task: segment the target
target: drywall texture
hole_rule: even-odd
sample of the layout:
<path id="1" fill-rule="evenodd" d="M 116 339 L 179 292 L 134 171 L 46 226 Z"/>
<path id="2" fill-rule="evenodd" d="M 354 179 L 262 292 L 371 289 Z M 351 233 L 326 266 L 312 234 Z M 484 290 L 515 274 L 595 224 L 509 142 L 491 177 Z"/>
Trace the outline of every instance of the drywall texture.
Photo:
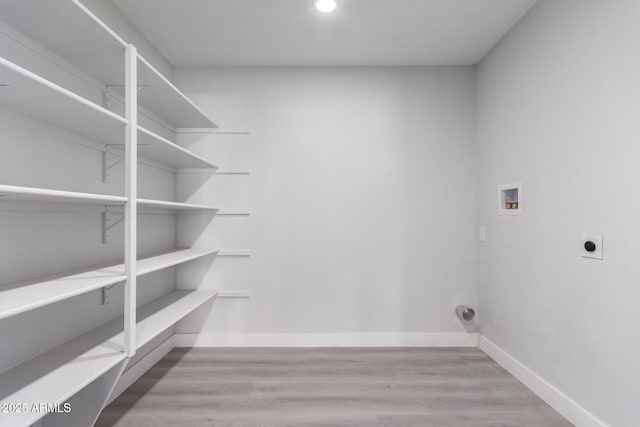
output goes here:
<path id="1" fill-rule="evenodd" d="M 636 308 L 640 297 L 640 247 L 636 242 L 640 231 L 640 181 L 637 173 L 640 154 L 638 115 L 640 108 L 640 57 L 635 54 L 640 36 L 640 3 L 635 0 L 543 0 L 507 35 L 478 67 L 479 223 L 488 225 L 488 241 L 480 246 L 479 311 L 482 334 L 611 426 L 638 426 L 640 403 L 640 311 Z M 497 215 L 497 184 L 523 181 L 523 216 L 501 217 Z M 604 261 L 581 258 L 581 233 L 604 234 Z"/>
<path id="2" fill-rule="evenodd" d="M 474 73 L 471 67 L 435 68 L 260 68 L 178 69 L 175 81 L 225 129 L 251 130 L 249 148 L 240 143 L 233 165 L 220 162 L 221 169 L 251 168 L 251 176 L 214 176 L 210 193 L 194 192 L 190 201 L 206 201 L 224 208 L 250 208 L 250 218 L 217 217 L 209 224 L 202 224 L 199 241 L 226 249 L 251 249 L 251 259 L 219 258 L 205 275 L 204 286 L 251 291 L 251 300 L 219 301 L 203 326 L 202 334 L 402 332 L 466 332 L 453 312 L 458 303 L 476 304 L 476 205 L 474 129 Z M 232 136 L 216 135 L 189 147 L 206 155 L 207 145 L 228 144 Z M 242 150 L 248 158 L 241 163 Z"/>

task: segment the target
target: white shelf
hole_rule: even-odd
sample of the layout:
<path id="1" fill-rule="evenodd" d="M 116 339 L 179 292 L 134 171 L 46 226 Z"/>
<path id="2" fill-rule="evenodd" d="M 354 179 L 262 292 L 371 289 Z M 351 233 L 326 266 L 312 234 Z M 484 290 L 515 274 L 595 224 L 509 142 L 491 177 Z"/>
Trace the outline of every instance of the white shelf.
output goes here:
<path id="1" fill-rule="evenodd" d="M 0 57 L 0 84 L 9 86 L 0 87 L 0 109 L 24 116 L 106 144 L 121 144 L 124 140 L 124 130 L 127 120 L 68 90 L 61 87 L 5 59 Z"/>
<path id="2" fill-rule="evenodd" d="M 9 25 L 63 58 L 90 76 L 104 84 L 111 86 L 113 91 L 124 95 L 124 50 L 127 43 L 105 24 L 78 0 L 0 0 L 0 17 Z M 144 58 L 138 54 L 138 85 L 142 86 L 138 96 L 139 105 L 160 117 L 175 127 L 188 128 L 216 128 L 214 122 Z"/>
<path id="3" fill-rule="evenodd" d="M 168 201 L 164 201 L 148 199 L 142 199 L 138 198 L 138 206 L 145 207 L 153 208 L 174 210 L 179 211 L 217 211 L 218 209 L 214 207 L 210 206 L 176 202 Z"/>
<path id="4" fill-rule="evenodd" d="M 10 199 L 30 201 L 64 202 L 69 203 L 108 205 L 124 205 L 127 199 L 122 196 L 113 196 L 88 193 L 75 192 L 28 187 L 5 185 L 0 185 L 0 201 Z"/>
<path id="5" fill-rule="evenodd" d="M 0 17 L 4 22 L 44 47 L 58 55 L 84 72 L 105 84 L 121 84 L 124 80 L 124 51 L 126 43 L 92 14 L 77 0 L 0 0 Z"/>
<path id="6" fill-rule="evenodd" d="M 43 278 L 36 280 L 14 283 L 0 287 L 0 319 L 2 319 L 66 299 L 104 287 L 125 281 L 127 277 L 124 273 L 123 265 L 115 265 L 72 274 L 59 275 L 55 277 Z"/>
<path id="7" fill-rule="evenodd" d="M 47 414 L 40 412 L 31 412 L 31 405 L 42 403 L 61 404 L 112 368 L 125 361 L 125 356 L 120 347 L 112 346 L 94 330 L 24 363 L 0 375 L 0 402 L 26 404 L 28 411 L 21 413 L 0 413 L 0 424 L 4 427 L 26 427 L 36 422 Z"/>
<path id="8" fill-rule="evenodd" d="M 90 204 L 116 206 L 120 206 L 126 204 L 127 198 L 122 196 L 114 196 L 86 193 L 18 186 L 4 185 L 0 185 L 0 201 L 10 199 L 28 201 L 62 202 L 67 203 Z M 217 208 L 210 206 L 176 202 L 137 198 L 138 206 L 161 209 L 166 209 L 178 211 L 217 211 Z"/>
<path id="9" fill-rule="evenodd" d="M 140 156 L 177 169 L 216 170 L 217 166 L 165 138 L 137 125 L 138 114 L 145 114 L 165 127 L 186 128 L 216 128 L 212 120 L 146 60 L 109 28 L 78 0 L 0 0 L 0 31 L 59 68 L 38 71 L 39 75 L 26 69 L 21 55 L 8 52 L 6 58 L 0 58 L 0 109 L 52 126 L 107 145 L 122 145 L 126 136 L 135 139 L 132 133 L 137 131 Z M 47 415 L 39 410 L 32 412 L 32 404 L 61 404 L 108 372 L 114 373 L 140 348 L 202 305 L 216 297 L 218 292 L 213 290 L 175 291 L 136 309 L 136 286 L 125 285 L 125 315 L 30 360 L 0 375 L 0 402 L 27 404 L 27 412 L 0 413 L 0 426 L 25 427 L 31 425 Z M 6 185 L 0 185 L 0 202 L 13 200 L 91 204 L 99 206 L 124 206 L 127 213 L 133 215 L 132 221 L 125 221 L 126 266 L 137 266 L 136 275 L 141 276 L 207 256 L 217 254 L 217 250 L 183 249 L 136 260 L 135 206 L 176 211 L 201 211 L 217 213 L 217 209 L 210 206 L 140 198 L 136 198 L 138 180 L 133 156 L 126 159 L 127 183 L 125 192 L 129 197 Z M 125 264 L 117 264 L 0 286 L 0 319 L 22 313 L 98 289 L 126 281 Z M 97 95 L 96 89 L 104 91 L 106 106 L 113 97 L 118 103 L 125 90 L 125 73 L 129 80 L 138 84 L 137 96 L 130 95 L 125 118 L 65 88 L 70 76 L 83 81 Z M 110 210 L 105 210 L 104 228 L 108 230 Z M 138 323 L 134 324 L 133 309 L 137 312 Z M 132 67 L 137 62 L 137 80 Z"/>
<path id="10" fill-rule="evenodd" d="M 192 312 L 219 294 L 219 290 L 175 290 L 137 308 L 136 339 L 136 349 L 139 349 Z M 113 348 L 122 348 L 124 344 L 123 329 L 123 317 L 121 316 L 90 332 L 100 338 L 101 342 L 108 343 Z"/>
<path id="11" fill-rule="evenodd" d="M 204 249 L 198 249 L 192 248 L 190 249 L 182 249 L 161 254 L 138 260 L 137 267 L 137 275 L 140 276 L 187 262 L 210 255 L 217 254 L 218 250 Z"/>
<path id="12" fill-rule="evenodd" d="M 201 157 L 166 139 L 138 125 L 138 134 L 139 156 L 176 168 L 217 169 L 215 165 Z"/>
<path id="13" fill-rule="evenodd" d="M 140 106 L 162 118 L 169 123 L 178 128 L 192 127 L 197 128 L 216 128 L 215 123 L 205 114 L 187 97 L 148 62 L 143 57 L 139 55 L 138 68 L 138 84 L 144 86 L 138 94 L 138 102 Z"/>
<path id="14" fill-rule="evenodd" d="M 31 405 L 40 403 L 61 404 L 126 358 L 124 353 L 118 350 L 123 348 L 124 339 L 122 331 L 124 318 L 120 317 L 106 324 L 0 375 L 0 401 L 7 402 L 26 403 L 30 410 Z M 218 294 L 216 290 L 196 290 L 194 291 L 174 291 L 138 308 L 138 322 L 136 326 L 136 345 L 138 349 Z M 25 413 L 0 414 L 0 424 L 4 427 L 26 427 L 36 422 L 47 414 L 29 411 Z"/>
<path id="15" fill-rule="evenodd" d="M 96 268 L 87 271 L 70 273 L 35 280 L 19 282 L 6 285 L 0 287 L 0 319 L 2 319 L 66 299 L 121 282 L 126 280 L 123 263 L 109 266 Z M 182 249 L 138 260 L 137 266 L 137 275 L 141 276 L 206 256 L 216 254 L 218 250 L 192 249 Z"/>
<path id="16" fill-rule="evenodd" d="M 136 343 L 138 349 L 140 348 L 164 331 L 210 300 L 216 297 L 220 293 L 216 290 L 178 290 L 163 296 L 139 308 L 137 313 L 138 321 L 136 334 L 137 338 Z"/>

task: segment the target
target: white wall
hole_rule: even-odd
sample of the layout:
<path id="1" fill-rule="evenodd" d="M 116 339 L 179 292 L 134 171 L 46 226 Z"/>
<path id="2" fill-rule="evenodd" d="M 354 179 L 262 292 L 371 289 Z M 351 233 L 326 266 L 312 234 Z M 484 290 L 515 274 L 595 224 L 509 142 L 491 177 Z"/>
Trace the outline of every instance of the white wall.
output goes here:
<path id="1" fill-rule="evenodd" d="M 480 245 L 479 316 L 483 335 L 609 425 L 626 427 L 640 424 L 640 311 L 637 306 L 640 299 L 640 246 L 636 240 L 640 232 L 640 177 L 638 169 L 640 130 L 638 119 L 640 104 L 640 58 L 638 53 L 640 2 L 633 0 L 542 0 L 481 63 L 478 70 L 479 223 L 488 225 L 488 242 Z M 525 199 L 522 217 L 497 217 L 496 185 L 522 180 Z M 581 233 L 604 234 L 604 261 L 581 259 L 579 255 Z"/>
<path id="2" fill-rule="evenodd" d="M 214 176 L 210 193 L 193 195 L 225 208 L 251 208 L 251 218 L 217 218 L 204 228 L 200 241 L 229 249 L 251 249 L 251 260 L 217 259 L 202 285 L 251 291 L 250 301 L 218 301 L 206 322 L 202 334 L 352 333 L 413 332 L 465 332 L 453 311 L 458 303 L 476 303 L 476 205 L 474 129 L 474 73 L 471 67 L 445 68 L 279 68 L 178 69 L 175 81 L 224 129 L 252 131 L 248 160 L 252 173 L 249 177 Z M 217 144 L 228 144 L 222 136 L 214 136 L 190 148 L 200 153 Z M 235 168 L 222 162 L 221 169 Z"/>

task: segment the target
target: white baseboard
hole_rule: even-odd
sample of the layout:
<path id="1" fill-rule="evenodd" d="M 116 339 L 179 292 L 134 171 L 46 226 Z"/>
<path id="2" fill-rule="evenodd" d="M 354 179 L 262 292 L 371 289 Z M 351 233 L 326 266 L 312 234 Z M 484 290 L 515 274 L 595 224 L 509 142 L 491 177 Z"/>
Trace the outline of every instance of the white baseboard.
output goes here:
<path id="1" fill-rule="evenodd" d="M 578 427 L 608 427 L 606 424 L 554 386 L 507 353 L 484 336 L 479 336 L 479 348 L 510 373 L 523 383 L 531 390 L 568 420 Z"/>
<path id="2" fill-rule="evenodd" d="M 108 400 L 107 405 L 113 401 L 143 375 L 154 365 L 170 352 L 175 346 L 175 340 L 174 336 L 171 336 L 155 348 L 139 361 L 126 369 L 118 381 L 111 395 Z"/>
<path id="3" fill-rule="evenodd" d="M 268 333 L 246 334 L 178 334 L 174 335 L 176 347 L 477 347 L 477 334 L 473 333 L 400 333 Z"/>

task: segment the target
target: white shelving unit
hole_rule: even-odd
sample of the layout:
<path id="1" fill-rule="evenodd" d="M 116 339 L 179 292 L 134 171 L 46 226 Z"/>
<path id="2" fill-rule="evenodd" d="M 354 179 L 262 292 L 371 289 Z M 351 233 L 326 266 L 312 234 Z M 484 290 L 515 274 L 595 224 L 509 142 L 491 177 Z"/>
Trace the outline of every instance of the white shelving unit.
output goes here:
<path id="1" fill-rule="evenodd" d="M 28 201 L 41 201 L 67 203 L 90 204 L 110 206 L 124 206 L 128 201 L 127 197 L 57 190 L 29 187 L 6 185 L 0 185 L 0 202 L 3 198 L 10 199 Z M 137 198 L 137 205 L 142 207 L 162 209 L 177 211 L 216 211 L 219 209 L 211 206 L 149 199 L 143 199 Z"/>
<path id="2" fill-rule="evenodd" d="M 124 213 L 124 263 L 93 267 L 33 280 L 22 281 L 0 286 L 0 320 L 30 311 L 93 291 L 124 283 L 124 306 L 122 316 L 0 374 L 0 402 L 61 404 L 101 378 L 108 378 L 115 371 L 114 384 L 136 351 L 189 314 L 218 295 L 216 290 L 177 290 L 137 307 L 137 277 L 218 253 L 218 250 L 187 248 L 138 259 L 136 242 L 138 208 L 216 214 L 219 210 L 212 206 L 138 198 L 138 158 L 142 157 L 174 169 L 198 169 L 215 170 L 218 166 L 137 123 L 140 114 L 158 118 L 163 126 L 178 128 L 215 128 L 213 121 L 123 39 L 102 22 L 78 0 L 0 0 L 0 18 L 14 30 L 53 53 L 46 59 L 104 93 L 103 104 L 86 98 L 64 87 L 65 82 L 31 71 L 15 58 L 0 58 L 0 109 L 62 130 L 105 145 L 105 154 L 112 148 L 124 151 L 125 179 L 125 195 L 110 195 L 0 184 L 0 201 L 20 201 L 98 205 L 105 207 L 105 219 L 110 207 L 119 205 Z M 25 407 L 25 411 L 0 415 L 0 425 L 8 427 L 25 427 L 36 423 L 48 414 Z M 123 115 L 109 110 L 110 98 L 125 106 Z"/>
<path id="3" fill-rule="evenodd" d="M 13 28 L 75 66 L 87 75 L 82 77 L 97 85 L 124 84 L 125 72 L 125 61 L 124 52 L 128 44 L 104 24 L 78 0 L 0 0 L 0 17 Z"/>
<path id="4" fill-rule="evenodd" d="M 120 146 L 123 139 L 126 119 L 60 86 L 5 59 L 0 56 L 0 84 L 7 85 L 0 90 L 0 109 L 31 118 L 38 121 L 105 144 L 105 146 Z M 174 168 L 217 169 L 216 165 L 157 134 L 141 126 L 138 126 L 140 156 Z M 183 94 L 174 94 L 175 99 L 182 99 Z M 38 99 L 36 103 L 29 101 Z M 156 102 L 166 102 L 164 99 Z"/>
<path id="5" fill-rule="evenodd" d="M 172 326 L 202 305 L 215 298 L 220 293 L 216 290 L 176 290 L 157 299 L 139 308 L 138 311 L 137 338 L 136 345 L 138 349 L 145 345 L 162 332 Z"/>
<path id="6" fill-rule="evenodd" d="M 214 207 L 210 206 L 194 204 L 167 201 L 163 201 L 147 199 L 138 199 L 138 206 L 146 207 L 151 208 L 166 209 L 180 211 L 217 211 L 218 209 Z"/>
<path id="7" fill-rule="evenodd" d="M 6 318 L 85 293 L 126 281 L 124 264 L 120 263 L 115 265 L 99 266 L 79 272 L 74 272 L 28 281 L 18 282 L 0 287 L 0 319 Z M 137 277 L 141 276 L 207 256 L 217 254 L 219 250 L 189 249 L 183 249 L 137 260 Z"/>
<path id="8" fill-rule="evenodd" d="M 109 205 L 124 205 L 128 200 L 126 197 L 77 192 L 18 186 L 6 185 L 0 185 L 0 202 L 4 199 L 13 199 L 27 201 L 37 201 L 86 204 Z"/>
<path id="9" fill-rule="evenodd" d="M 125 361 L 126 355 L 120 350 L 97 335 L 94 330 L 54 349 L 0 375 L 0 397 L 2 401 L 22 403 L 26 405 L 23 412 L 15 412 L 3 413 L 0 417 L 3 426 L 24 427 L 29 426 L 41 419 L 46 413 L 32 411 L 31 405 L 41 402 L 60 404 L 71 397 L 115 366 Z"/>
<path id="10" fill-rule="evenodd" d="M 19 282 L 0 287 L 0 320 L 5 318 L 32 310 L 85 293 L 122 282 L 127 279 L 123 265 L 113 265 L 88 270 L 81 272 L 76 272 L 28 281 Z"/>
<path id="11" fill-rule="evenodd" d="M 88 75 L 108 86 L 114 92 L 124 96 L 125 81 L 124 62 L 124 51 L 128 44 L 107 26 L 78 0 L 24 0 L 18 1 L 0 0 L 0 14 L 6 22 L 10 22 L 16 29 L 60 56 Z M 137 85 L 141 88 L 139 95 L 139 106 L 157 115 L 176 127 L 193 128 L 212 128 L 216 127 L 213 121 L 141 55 L 137 53 L 138 67 Z"/>
<path id="12" fill-rule="evenodd" d="M 44 402 L 52 404 L 61 404 L 115 366 L 125 361 L 126 355 L 117 349 L 124 345 L 123 318 L 118 318 L 108 323 L 0 375 L 0 398 L 6 402 Z M 136 350 L 146 344 L 199 307 L 214 298 L 219 292 L 212 290 L 199 290 L 195 291 L 174 291 L 138 308 L 138 314 Z M 27 410 L 26 411 L 3 414 L 1 420 L 3 426 L 29 426 L 39 420 L 44 414 Z"/>
<path id="13" fill-rule="evenodd" d="M 144 157 L 175 168 L 217 169 L 217 166 L 205 159 L 192 153 L 176 144 L 138 125 L 138 140 L 140 147 L 139 154 Z"/>
<path id="14" fill-rule="evenodd" d="M 192 128 L 213 128 L 217 127 L 213 121 L 209 118 L 191 101 L 187 97 L 140 55 L 138 55 L 138 83 L 142 88 L 139 94 L 139 102 L 141 106 L 157 115 L 175 127 Z"/>
<path id="15" fill-rule="evenodd" d="M 125 66 L 125 51 L 128 44 L 101 21 L 78 0 L 0 0 L 0 17 L 21 32 L 56 54 L 85 74 L 83 78 L 104 92 L 104 101 L 114 96 L 118 104 L 125 96 L 126 81 Z M 0 82 L 10 86 L 0 91 L 0 108 L 29 117 L 109 145 L 121 144 L 124 136 L 123 129 L 128 120 L 105 108 L 110 104 L 98 105 L 64 88 L 60 82 L 50 81 L 4 58 L 0 58 Z M 154 114 L 175 128 L 216 128 L 215 123 L 141 55 L 136 52 L 136 86 L 140 90 L 136 93 L 140 110 Z M 213 164 L 149 130 L 139 126 L 139 136 L 140 156 L 174 168 L 217 168 Z M 40 99 L 41 103 L 31 103 L 28 99 Z"/>
<path id="16" fill-rule="evenodd" d="M 51 125 L 56 126 L 73 133 L 107 144 L 115 144 L 123 141 L 124 133 L 124 128 L 127 123 L 126 119 L 60 86 L 5 59 L 0 57 L 0 83 L 6 86 L 0 90 L 0 108 Z"/>
<path id="17" fill-rule="evenodd" d="M 142 259 L 138 261 L 138 274 L 139 276 L 147 274 L 197 259 L 207 256 L 216 254 L 220 251 L 216 250 L 196 249 L 193 248 L 189 249 L 183 249 L 170 252 Z"/>

